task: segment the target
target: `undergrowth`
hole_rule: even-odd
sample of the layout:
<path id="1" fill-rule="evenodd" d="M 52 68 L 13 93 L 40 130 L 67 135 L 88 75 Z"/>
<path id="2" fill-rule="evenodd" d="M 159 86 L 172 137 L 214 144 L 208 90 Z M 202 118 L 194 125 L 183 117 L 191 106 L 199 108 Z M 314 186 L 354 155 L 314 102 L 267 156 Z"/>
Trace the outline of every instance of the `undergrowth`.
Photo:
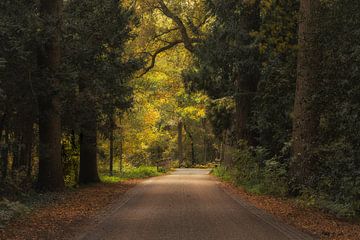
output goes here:
<path id="1" fill-rule="evenodd" d="M 126 166 L 120 174 L 119 171 L 115 171 L 112 176 L 107 173 L 101 172 L 100 175 L 101 181 L 107 183 L 114 183 L 125 180 L 130 179 L 138 179 L 152 177 L 161 175 L 161 174 L 166 172 L 166 169 L 162 168 L 158 168 L 153 166 L 146 166 L 134 167 Z"/>
<path id="2" fill-rule="evenodd" d="M 359 219 L 360 200 L 349 198 L 345 201 L 344 194 L 331 195 L 324 190 L 324 187 L 314 189 L 303 187 L 297 195 L 291 195 L 291 179 L 288 172 L 288 160 L 280 156 L 269 157 L 266 150 L 260 147 L 249 147 L 244 143 L 240 143 L 239 147 L 233 154 L 233 162 L 231 167 L 229 166 L 220 165 L 212 170 L 212 174 L 225 181 L 230 182 L 236 186 L 242 187 L 246 192 L 257 195 L 270 195 L 278 197 L 294 198 L 298 203 L 310 207 L 314 207 L 331 214 L 335 215 L 340 218 L 355 219 Z M 352 191 L 358 191 L 355 185 Z"/>

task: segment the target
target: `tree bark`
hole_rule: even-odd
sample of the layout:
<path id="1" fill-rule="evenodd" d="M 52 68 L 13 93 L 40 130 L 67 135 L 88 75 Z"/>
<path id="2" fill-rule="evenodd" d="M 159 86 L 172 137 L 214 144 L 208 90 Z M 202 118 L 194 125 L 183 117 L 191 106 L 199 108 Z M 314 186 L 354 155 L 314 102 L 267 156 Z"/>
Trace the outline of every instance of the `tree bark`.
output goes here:
<path id="1" fill-rule="evenodd" d="M 206 163 L 207 163 L 208 159 L 208 138 L 207 140 L 208 132 L 206 124 L 207 125 L 206 117 L 205 119 L 202 119 L 202 123 L 204 132 L 203 139 L 203 155 L 204 153 L 203 162 Z"/>
<path id="2" fill-rule="evenodd" d="M 238 141 L 243 140 L 247 141 L 251 146 L 256 144 L 255 137 L 248 128 L 247 124 L 248 125 L 251 114 L 253 101 L 255 95 L 257 91 L 257 87 L 260 80 L 260 58 L 252 63 L 251 68 L 245 71 L 240 72 L 235 75 L 235 87 L 236 91 L 235 100 L 235 114 L 236 118 L 235 125 L 236 136 Z M 241 21 L 243 25 L 244 30 L 248 33 L 249 36 L 243 40 L 243 44 L 249 47 L 253 44 L 253 39 L 249 33 L 260 30 L 260 0 L 256 0 L 255 2 L 251 1 L 244 1 L 243 6 L 245 10 L 244 11 Z M 250 52 L 255 55 L 259 53 L 256 47 Z"/>
<path id="3" fill-rule="evenodd" d="M 61 62 L 61 48 L 60 44 L 61 32 L 61 24 L 62 0 L 40 0 L 40 14 L 46 24 L 50 36 L 39 56 L 39 64 L 46 76 L 44 80 L 46 93 L 39 96 L 39 167 L 37 187 L 41 190 L 48 191 L 53 191 L 62 190 L 64 186 L 63 172 L 61 160 L 61 130 L 60 103 L 58 94 L 59 80 L 56 75 L 59 69 Z M 47 76 L 50 72 L 51 76 Z"/>
<path id="4" fill-rule="evenodd" d="M 122 122 L 122 116 L 120 116 L 119 121 L 120 140 L 119 145 L 119 168 L 120 176 L 122 175 L 123 169 L 123 140 L 124 136 Z"/>
<path id="5" fill-rule="evenodd" d="M 237 140 L 245 140 L 251 145 L 255 144 L 255 139 L 249 130 L 247 125 L 248 125 L 251 114 L 253 99 L 257 90 L 257 85 L 259 80 L 259 76 L 252 75 L 254 76 L 250 79 L 247 79 L 239 77 L 236 77 L 236 87 L 237 91 L 235 103 L 236 127 Z"/>
<path id="6" fill-rule="evenodd" d="M 196 161 L 195 155 L 194 140 L 193 136 L 190 131 L 186 126 L 184 123 L 184 129 L 186 133 L 189 137 L 191 146 L 191 164 L 194 165 L 195 165 Z"/>
<path id="7" fill-rule="evenodd" d="M 113 172 L 114 154 L 114 134 L 115 126 L 114 117 L 112 116 L 110 116 L 110 134 L 109 139 L 110 147 L 109 145 L 110 150 L 109 163 L 109 173 L 112 177 L 113 176 Z"/>
<path id="8" fill-rule="evenodd" d="M 22 169 L 22 170 L 26 170 L 28 167 L 32 157 L 32 152 L 34 132 L 33 126 L 34 122 L 33 113 L 31 107 L 23 112 L 19 113 L 16 124 L 18 128 L 15 134 L 15 139 L 16 139 L 15 143 L 16 147 L 13 150 L 13 158 L 12 170 L 14 171 Z"/>
<path id="9" fill-rule="evenodd" d="M 179 165 L 182 166 L 184 164 L 183 151 L 183 131 L 182 133 L 183 127 L 183 122 L 180 120 L 179 119 L 178 126 L 178 146 L 177 157 L 179 161 Z"/>
<path id="10" fill-rule="evenodd" d="M 82 73 L 79 79 L 79 91 L 80 105 L 80 127 L 81 131 L 80 136 L 80 160 L 79 183 L 83 184 L 96 183 L 101 181 L 98 174 L 97 155 L 97 113 L 95 107 L 96 106 L 94 98 L 89 85 L 90 77 L 86 73 Z"/>
<path id="11" fill-rule="evenodd" d="M 1 182 L 3 182 L 7 176 L 8 170 L 8 158 L 9 146 L 8 135 L 4 130 L 4 134 L 1 134 L 2 137 L 3 135 L 3 139 L 0 139 L 1 144 L 0 148 L 1 166 Z"/>
<path id="12" fill-rule="evenodd" d="M 97 121 L 96 114 L 95 110 L 89 110 L 87 119 L 82 119 L 80 141 L 80 164 L 79 183 L 82 184 L 96 183 L 100 181 L 98 174 L 97 157 Z"/>
<path id="13" fill-rule="evenodd" d="M 298 37 L 299 45 L 298 58 L 297 77 L 293 118 L 293 130 L 292 134 L 293 146 L 293 160 L 291 163 L 290 170 L 298 185 L 308 185 L 312 175 L 315 162 L 311 158 L 311 147 L 315 144 L 317 132 L 317 128 L 319 123 L 319 117 L 314 108 L 312 101 L 314 93 L 317 88 L 316 70 L 319 65 L 319 58 L 316 49 L 316 44 L 315 35 L 318 29 L 315 17 L 320 5 L 320 0 L 300 0 L 300 6 L 299 29 Z"/>

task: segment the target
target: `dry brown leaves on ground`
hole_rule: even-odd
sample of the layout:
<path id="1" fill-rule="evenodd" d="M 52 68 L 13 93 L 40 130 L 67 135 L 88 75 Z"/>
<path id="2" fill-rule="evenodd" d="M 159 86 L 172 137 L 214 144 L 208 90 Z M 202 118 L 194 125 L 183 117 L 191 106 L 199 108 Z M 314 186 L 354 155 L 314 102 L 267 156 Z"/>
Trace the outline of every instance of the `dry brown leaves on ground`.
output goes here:
<path id="1" fill-rule="evenodd" d="M 297 203 L 293 200 L 276 198 L 271 196 L 264 196 L 252 195 L 244 191 L 243 189 L 235 187 L 231 184 L 227 183 L 223 183 L 223 186 L 230 192 L 240 195 L 241 198 L 246 200 L 254 205 L 258 208 L 278 217 L 288 224 L 320 237 L 320 239 L 333 240 L 360 240 L 360 223 L 353 223 L 338 219 L 335 217 L 324 213 L 316 209 L 308 208 Z"/>
<path id="2" fill-rule="evenodd" d="M 131 180 L 125 182 L 113 184 L 99 184 L 81 188 L 75 191 L 64 192 L 60 200 L 58 200 L 53 203 L 45 205 L 36 209 L 27 215 L 11 222 L 5 228 L 0 230 L 0 239 L 12 240 L 64 239 L 74 227 L 84 221 L 89 220 L 101 210 L 111 203 L 120 198 L 124 193 L 137 184 L 141 180 Z"/>

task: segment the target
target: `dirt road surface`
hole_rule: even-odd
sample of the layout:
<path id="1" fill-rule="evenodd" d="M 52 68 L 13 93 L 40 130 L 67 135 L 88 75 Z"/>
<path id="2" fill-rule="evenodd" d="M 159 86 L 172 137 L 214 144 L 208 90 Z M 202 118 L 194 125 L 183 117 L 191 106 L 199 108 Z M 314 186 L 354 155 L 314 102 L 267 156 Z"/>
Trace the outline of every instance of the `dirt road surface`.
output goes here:
<path id="1" fill-rule="evenodd" d="M 168 175 L 147 180 L 131 190 L 115 204 L 111 211 L 91 224 L 73 239 L 80 240 L 196 240 L 308 240 L 313 238 L 277 220 L 271 216 L 255 208 L 238 197 L 222 189 L 220 183 L 213 177 L 209 175 L 209 170 L 189 169 L 179 169 Z"/>

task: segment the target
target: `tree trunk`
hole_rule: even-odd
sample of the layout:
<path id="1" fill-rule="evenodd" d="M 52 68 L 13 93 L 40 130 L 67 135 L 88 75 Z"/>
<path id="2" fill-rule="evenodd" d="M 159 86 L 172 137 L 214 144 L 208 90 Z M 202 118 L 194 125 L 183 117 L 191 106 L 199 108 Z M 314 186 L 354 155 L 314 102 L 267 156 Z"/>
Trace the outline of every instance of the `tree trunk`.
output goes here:
<path id="1" fill-rule="evenodd" d="M 316 140 L 317 130 L 319 122 L 319 117 L 313 106 L 312 100 L 314 93 L 317 88 L 316 70 L 319 63 L 318 53 L 316 50 L 316 46 L 315 35 L 317 31 L 315 16 L 319 8 L 320 4 L 320 0 L 301 0 L 300 5 L 299 30 L 299 43 L 297 77 L 293 118 L 293 130 L 292 134 L 293 144 L 293 160 L 290 167 L 291 173 L 298 185 L 308 185 L 312 175 L 314 164 L 310 151 Z"/>
<path id="2" fill-rule="evenodd" d="M 251 116 L 252 106 L 254 97 L 257 91 L 258 82 L 260 81 L 260 59 L 258 59 L 253 62 L 251 67 L 244 72 L 239 72 L 235 77 L 235 87 L 236 91 L 235 102 L 235 115 L 236 117 L 235 128 L 237 140 L 246 140 L 251 146 L 256 144 L 255 137 L 248 128 L 248 124 Z M 258 50 L 256 47 L 252 47 L 254 39 L 250 35 L 250 32 L 259 31 L 260 27 L 260 0 L 254 1 L 244 1 L 244 13 L 242 17 L 242 22 L 244 30 L 248 33 L 249 36 L 244 40 L 243 44 L 251 48 L 251 52 L 254 56 L 258 56 Z"/>
<path id="3" fill-rule="evenodd" d="M 12 171 L 21 170 L 25 170 L 29 167 L 29 162 L 31 162 L 33 142 L 34 132 L 33 126 L 34 122 L 32 111 L 31 108 L 23 112 L 19 113 L 18 120 L 16 123 L 19 128 L 15 133 L 15 137 L 16 141 L 15 142 L 16 146 L 13 150 L 13 158 Z"/>
<path id="4" fill-rule="evenodd" d="M 177 159 L 178 157 L 180 167 L 183 166 L 184 162 L 183 153 L 183 131 L 182 133 L 183 127 L 183 122 L 180 120 L 179 119 L 178 126 L 178 144 Z"/>
<path id="5" fill-rule="evenodd" d="M 207 134 L 208 136 L 207 128 L 206 123 L 207 125 L 206 119 L 203 119 L 202 122 L 204 132 L 203 139 L 203 155 L 204 153 L 203 162 L 206 163 L 207 163 L 208 159 L 208 143 Z"/>
<path id="6" fill-rule="evenodd" d="M 109 173 L 112 177 L 113 176 L 113 172 L 114 154 L 114 134 L 115 126 L 114 117 L 112 116 L 110 116 L 110 133 L 109 140 L 110 144 L 109 148 L 110 152 L 109 161 Z"/>
<path id="7" fill-rule="evenodd" d="M 94 97 L 89 84 L 91 78 L 84 72 L 80 74 L 79 83 L 80 112 L 80 127 L 81 131 L 80 136 L 80 160 L 79 183 L 83 184 L 96 183 L 101 181 L 98 174 L 97 155 L 97 113 L 95 107 L 96 106 Z"/>
<path id="8" fill-rule="evenodd" d="M 249 130 L 247 126 L 251 115 L 252 106 L 254 97 L 257 90 L 257 86 L 259 78 L 259 76 L 255 76 L 251 79 L 243 79 L 239 77 L 236 78 L 237 94 L 235 102 L 236 128 L 237 140 L 245 140 L 251 145 L 255 143 L 254 137 Z"/>
<path id="9" fill-rule="evenodd" d="M 193 136 L 190 131 L 186 126 L 187 125 L 183 124 L 185 132 L 186 132 L 190 139 L 191 149 L 191 164 L 194 165 L 195 165 L 196 161 L 195 155 L 194 140 Z"/>
<path id="10" fill-rule="evenodd" d="M 123 169 L 123 138 L 124 136 L 123 131 L 122 120 L 122 116 L 120 116 L 119 121 L 120 138 L 119 147 L 119 168 L 120 176 L 122 175 Z"/>
<path id="11" fill-rule="evenodd" d="M 4 131 L 6 133 L 2 134 L 3 138 L 4 139 L 0 139 L 1 144 L 0 148 L 1 166 L 1 182 L 3 182 L 7 176 L 8 168 L 8 157 L 9 145 L 8 136 L 6 132 Z"/>
<path id="12" fill-rule="evenodd" d="M 80 141 L 80 164 L 79 183 L 82 184 L 96 183 L 100 181 L 98 174 L 97 157 L 97 121 L 96 114 L 95 110 L 89 110 L 87 119 L 82 119 Z"/>
<path id="13" fill-rule="evenodd" d="M 61 24 L 62 0 L 40 0 L 40 14 L 45 22 L 50 36 L 39 56 L 39 64 L 42 69 L 45 76 L 44 80 L 46 93 L 39 96 L 39 164 L 38 181 L 37 185 L 39 189 L 46 191 L 53 191 L 62 190 L 64 186 L 63 172 L 61 160 L 61 130 L 60 103 L 58 95 L 59 81 L 56 75 L 61 63 L 61 48 L 60 44 L 61 32 Z M 50 72 L 51 76 L 48 75 Z"/>
<path id="14" fill-rule="evenodd" d="M 34 136 L 33 122 L 31 117 L 28 121 L 26 128 L 23 129 L 22 134 L 22 141 L 19 159 L 20 165 L 21 167 L 25 167 L 26 169 L 29 165 L 29 162 L 31 162 L 32 156 L 32 152 Z"/>

